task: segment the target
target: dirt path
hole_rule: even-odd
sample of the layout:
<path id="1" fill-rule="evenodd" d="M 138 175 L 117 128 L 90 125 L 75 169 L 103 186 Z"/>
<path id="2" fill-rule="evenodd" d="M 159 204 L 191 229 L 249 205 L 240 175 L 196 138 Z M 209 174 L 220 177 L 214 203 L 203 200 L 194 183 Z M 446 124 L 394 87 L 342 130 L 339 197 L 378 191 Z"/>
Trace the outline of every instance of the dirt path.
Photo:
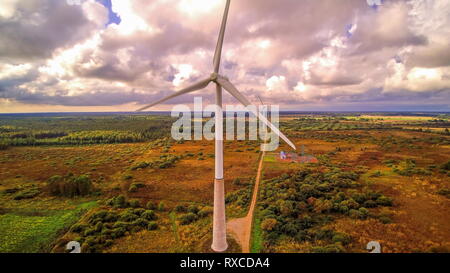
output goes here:
<path id="1" fill-rule="evenodd" d="M 227 225 L 227 229 L 235 238 L 241 246 L 243 253 L 250 253 L 250 241 L 252 228 L 253 216 L 259 190 L 260 178 L 261 178 L 263 163 L 265 155 L 265 152 L 263 152 L 259 163 L 257 174 L 255 182 L 252 199 L 248 213 L 245 217 L 241 218 L 232 219 L 228 221 Z"/>

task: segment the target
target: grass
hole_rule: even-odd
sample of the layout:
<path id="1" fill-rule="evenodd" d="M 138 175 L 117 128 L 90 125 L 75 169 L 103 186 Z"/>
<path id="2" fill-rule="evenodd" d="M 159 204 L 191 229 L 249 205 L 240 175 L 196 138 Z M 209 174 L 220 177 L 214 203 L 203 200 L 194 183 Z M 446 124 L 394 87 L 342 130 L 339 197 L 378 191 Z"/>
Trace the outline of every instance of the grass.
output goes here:
<path id="1" fill-rule="evenodd" d="M 84 203 L 71 210 L 23 210 L 25 209 L 13 210 L 0 216 L 0 252 L 5 253 L 25 253 L 48 252 L 51 248 L 53 242 L 61 233 L 75 223 L 83 213 L 96 205 L 95 201 Z"/>
<path id="2" fill-rule="evenodd" d="M 266 155 L 264 159 L 264 162 L 276 162 L 276 160 L 275 156 L 271 155 Z"/>
<path id="3" fill-rule="evenodd" d="M 258 210 L 256 210 L 254 216 L 252 228 L 251 240 L 250 245 L 250 253 L 260 253 L 262 249 L 263 240 L 262 236 L 261 223 L 261 219 L 260 219 Z"/>
<path id="4" fill-rule="evenodd" d="M 174 236 L 178 245 L 180 242 L 180 240 L 178 231 L 178 227 L 176 221 L 176 213 L 172 212 L 169 215 L 172 228 L 173 232 L 174 232 Z"/>

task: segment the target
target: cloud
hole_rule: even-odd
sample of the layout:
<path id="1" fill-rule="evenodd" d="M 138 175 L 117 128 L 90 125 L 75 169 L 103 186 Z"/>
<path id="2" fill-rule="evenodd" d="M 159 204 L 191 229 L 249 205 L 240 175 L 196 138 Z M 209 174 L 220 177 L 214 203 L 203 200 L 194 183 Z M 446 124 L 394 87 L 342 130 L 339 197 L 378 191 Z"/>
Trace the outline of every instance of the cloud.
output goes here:
<path id="1" fill-rule="evenodd" d="M 450 2 L 443 0 L 387 0 L 376 11 L 361 0 L 325 0 L 309 1 L 287 0 L 249 0 L 244 1 L 232 1 L 225 41 L 221 71 L 252 101 L 257 102 L 257 96 L 262 96 L 265 102 L 284 105 L 290 109 L 310 107 L 343 107 L 352 103 L 370 105 L 405 105 L 405 100 L 411 100 L 410 105 L 438 105 L 450 95 L 450 37 L 449 22 Z M 69 6 L 65 1 L 47 0 L 5 0 L 0 7 L 0 98 L 8 102 L 8 110 L 14 104 L 59 105 L 83 107 L 144 104 L 160 98 L 211 73 L 214 50 L 224 2 L 220 0 L 112 0 L 112 10 L 121 18 L 120 22 L 109 24 L 110 10 L 97 1 L 85 0 L 81 6 Z M 167 103 L 192 102 L 194 94 Z M 198 92 L 212 102 L 212 92 Z M 228 94 L 224 99 L 228 103 L 236 103 Z"/>
<path id="2" fill-rule="evenodd" d="M 72 45 L 78 41 L 84 39 L 93 33 L 98 27 L 100 18 L 103 14 L 101 10 L 105 8 L 100 5 L 92 2 L 87 5 L 79 6 L 70 6 L 65 1 L 43 0 L 27 0 L 23 1 L 7 1 L 7 9 L 2 8 L 2 16 L 0 16 L 0 50 L 0 59 L 4 59 L 10 61 L 27 61 L 40 58 L 47 58 L 51 56 L 54 50 L 58 48 Z"/>

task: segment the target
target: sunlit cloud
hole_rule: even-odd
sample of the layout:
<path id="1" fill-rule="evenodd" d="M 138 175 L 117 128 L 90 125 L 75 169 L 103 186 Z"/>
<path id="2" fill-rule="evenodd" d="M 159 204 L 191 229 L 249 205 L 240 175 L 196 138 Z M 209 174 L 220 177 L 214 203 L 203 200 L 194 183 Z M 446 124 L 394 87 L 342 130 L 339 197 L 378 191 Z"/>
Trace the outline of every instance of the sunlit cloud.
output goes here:
<path id="1" fill-rule="evenodd" d="M 386 0 L 381 7 L 374 9 L 361 0 L 328 1 L 268 0 L 232 1 L 225 39 L 221 72 L 232 80 L 253 102 L 257 102 L 257 96 L 262 96 L 267 103 L 279 104 L 287 110 L 334 106 L 344 104 L 364 105 L 376 103 L 381 106 L 407 102 L 417 108 L 423 105 L 441 105 L 443 101 L 450 101 L 450 16 L 450 2 L 443 0 Z M 70 6 L 64 1 L 42 0 L 3 0 L 0 9 L 0 111 L 13 111 L 15 104 L 19 112 L 26 104 L 36 111 L 40 106 L 59 110 L 65 107 L 84 109 L 103 109 L 112 108 L 133 110 L 138 105 L 148 103 L 170 93 L 211 72 L 213 56 L 225 0 L 112 0 L 112 7 L 107 7 L 95 0 L 84 0 L 81 6 Z M 192 102 L 193 96 L 188 96 L 166 103 Z M 111 14 L 120 18 L 111 23 Z"/>

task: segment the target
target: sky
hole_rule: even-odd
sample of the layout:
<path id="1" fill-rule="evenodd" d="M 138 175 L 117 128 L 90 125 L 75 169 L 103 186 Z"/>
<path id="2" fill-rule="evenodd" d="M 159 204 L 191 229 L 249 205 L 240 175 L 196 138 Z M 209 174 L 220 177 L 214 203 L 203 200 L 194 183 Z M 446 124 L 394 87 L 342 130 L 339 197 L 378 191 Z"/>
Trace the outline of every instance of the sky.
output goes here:
<path id="1" fill-rule="evenodd" d="M 376 1 L 356 0 L 231 0 L 231 5 L 220 73 L 228 77 L 251 102 L 258 103 L 258 95 L 267 104 L 280 105 L 280 110 L 313 111 L 450 111 L 450 0 L 383 0 L 381 6 L 368 5 Z M 0 0 L 0 113 L 35 112 L 132 111 L 167 95 L 211 74 L 213 57 L 225 1 L 221 0 L 81 0 L 79 6 L 76 0 Z M 150 110 L 171 110 L 175 104 L 192 104 L 195 96 L 202 96 L 205 104 L 214 102 L 214 87 L 212 83 L 206 90 L 179 97 Z M 224 95 L 224 104 L 238 104 L 230 95 Z"/>

